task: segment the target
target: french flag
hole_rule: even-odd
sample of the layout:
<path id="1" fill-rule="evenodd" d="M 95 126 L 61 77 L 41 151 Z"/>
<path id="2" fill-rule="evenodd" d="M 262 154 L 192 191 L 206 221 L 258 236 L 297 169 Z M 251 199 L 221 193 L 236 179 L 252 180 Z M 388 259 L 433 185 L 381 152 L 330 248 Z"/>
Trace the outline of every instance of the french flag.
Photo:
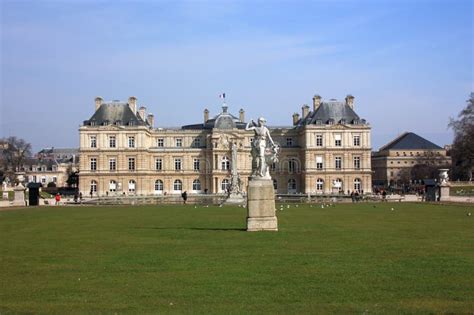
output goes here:
<path id="1" fill-rule="evenodd" d="M 219 95 L 219 98 L 224 99 L 225 99 L 225 93 L 223 93 Z"/>

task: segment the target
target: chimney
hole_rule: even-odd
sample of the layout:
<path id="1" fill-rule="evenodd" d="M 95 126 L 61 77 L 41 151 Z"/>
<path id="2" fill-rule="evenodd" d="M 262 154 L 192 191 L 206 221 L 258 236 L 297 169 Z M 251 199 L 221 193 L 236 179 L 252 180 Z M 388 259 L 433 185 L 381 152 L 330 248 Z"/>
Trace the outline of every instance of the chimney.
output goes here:
<path id="1" fill-rule="evenodd" d="M 316 111 L 319 107 L 321 103 L 321 96 L 320 96 L 316 94 L 315 96 L 314 94 L 313 101 L 313 111 Z"/>
<path id="2" fill-rule="evenodd" d="M 244 120 L 244 115 L 245 113 L 243 109 L 240 109 L 239 112 L 239 121 L 243 123 L 245 119 Z"/>
<path id="3" fill-rule="evenodd" d="M 145 121 L 146 111 L 146 107 L 142 106 L 139 109 L 139 115 L 142 120 Z"/>
<path id="4" fill-rule="evenodd" d="M 133 96 L 131 96 L 130 98 L 129 96 L 128 103 L 130 108 L 133 113 L 136 114 L 137 110 L 137 103 L 136 105 L 137 98 Z"/>
<path id="5" fill-rule="evenodd" d="M 302 107 L 302 119 L 304 119 L 308 116 L 309 112 L 309 106 L 306 104 L 305 103 Z"/>
<path id="6" fill-rule="evenodd" d="M 299 120 L 299 115 L 298 113 L 294 113 L 293 116 L 293 125 L 297 125 L 297 124 Z"/>
<path id="7" fill-rule="evenodd" d="M 349 95 L 346 96 L 345 101 L 346 101 L 346 105 L 348 105 L 352 110 L 354 107 L 354 96 L 353 96 L 349 94 Z"/>
<path id="8" fill-rule="evenodd" d="M 204 125 L 209 119 L 209 111 L 210 110 L 206 109 L 204 111 Z"/>
<path id="9" fill-rule="evenodd" d="M 100 97 L 96 97 L 95 100 L 95 110 L 97 111 L 103 102 L 103 99 Z"/>
<path id="10" fill-rule="evenodd" d="M 151 113 L 149 113 L 147 117 L 148 124 L 153 128 L 154 126 L 154 115 Z"/>

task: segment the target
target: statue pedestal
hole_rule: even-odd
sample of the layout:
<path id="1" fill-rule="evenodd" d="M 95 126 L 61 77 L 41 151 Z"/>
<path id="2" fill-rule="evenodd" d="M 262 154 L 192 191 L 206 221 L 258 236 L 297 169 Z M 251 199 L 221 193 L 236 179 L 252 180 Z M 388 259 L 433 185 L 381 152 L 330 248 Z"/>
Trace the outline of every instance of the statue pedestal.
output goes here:
<path id="1" fill-rule="evenodd" d="M 234 205 L 243 204 L 245 203 L 245 199 L 242 194 L 237 194 L 231 193 L 228 198 L 224 201 L 224 204 Z"/>
<path id="2" fill-rule="evenodd" d="M 248 192 L 247 207 L 248 211 L 247 222 L 247 231 L 278 231 L 278 225 L 277 218 L 275 214 L 275 204 L 273 183 L 271 179 L 250 178 L 247 191 Z"/>
<path id="3" fill-rule="evenodd" d="M 446 183 L 440 185 L 440 201 L 449 201 L 450 199 L 450 185 L 449 185 Z"/>
<path id="4" fill-rule="evenodd" d="M 13 205 L 16 206 L 24 206 L 26 205 L 25 200 L 25 188 L 21 183 L 17 185 L 19 186 L 14 187 L 14 196 Z"/>

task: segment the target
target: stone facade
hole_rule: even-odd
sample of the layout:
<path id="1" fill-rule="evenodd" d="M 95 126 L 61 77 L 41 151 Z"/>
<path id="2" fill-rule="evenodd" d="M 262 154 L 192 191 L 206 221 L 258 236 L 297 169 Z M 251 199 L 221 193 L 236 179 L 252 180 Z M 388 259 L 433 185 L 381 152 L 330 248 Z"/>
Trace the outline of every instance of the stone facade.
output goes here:
<path id="1" fill-rule="evenodd" d="M 447 156 L 447 150 L 413 133 L 406 132 L 393 140 L 372 154 L 372 166 L 374 173 L 373 177 L 374 183 L 381 185 L 391 185 L 395 184 L 399 181 L 403 180 L 403 176 L 410 173 L 411 169 L 418 164 L 426 164 L 435 166 L 437 168 L 445 168 L 451 166 L 451 157 Z"/>
<path id="2" fill-rule="evenodd" d="M 153 114 L 147 115 L 144 106 L 137 111 L 136 98 L 132 97 L 128 102 L 105 102 L 100 98 L 96 99 L 95 114 L 80 127 L 80 191 L 85 195 L 109 195 L 136 194 L 140 195 L 192 193 L 225 193 L 231 184 L 232 143 L 237 145 L 238 170 L 242 181 L 241 186 L 245 192 L 252 169 L 250 152 L 253 132 L 245 131 L 244 110 L 240 109 L 238 117 L 229 113 L 226 104 L 218 115 L 209 119 L 209 110 L 204 110 L 204 122 L 175 129 L 154 128 Z M 293 126 L 277 128 L 269 127 L 272 137 L 281 147 L 280 161 L 271 167 L 271 176 L 274 182 L 275 192 L 280 194 L 295 193 L 327 194 L 339 191 L 346 193 L 355 189 L 371 193 L 370 126 L 353 112 L 353 98 L 347 98 L 345 103 L 334 101 L 323 102 L 315 96 L 312 112 L 307 105 L 303 106 L 301 119 L 297 114 L 293 115 Z M 342 118 L 338 116 L 342 108 L 346 114 Z M 335 116 L 331 117 L 333 107 Z"/>

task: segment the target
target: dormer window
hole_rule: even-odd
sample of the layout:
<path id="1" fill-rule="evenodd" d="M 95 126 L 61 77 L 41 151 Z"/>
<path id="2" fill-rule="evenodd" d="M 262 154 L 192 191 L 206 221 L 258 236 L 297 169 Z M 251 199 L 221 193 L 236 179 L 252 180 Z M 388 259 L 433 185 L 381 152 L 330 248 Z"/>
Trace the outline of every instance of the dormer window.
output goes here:
<path id="1" fill-rule="evenodd" d="M 353 122 L 354 125 L 359 125 L 360 123 L 361 122 L 357 119 L 354 119 Z"/>
<path id="2" fill-rule="evenodd" d="M 108 120 L 104 120 L 106 121 L 103 121 L 102 125 L 105 126 L 109 125 L 109 121 Z"/>
<path id="3" fill-rule="evenodd" d="M 334 124 L 334 120 L 333 119 L 329 119 L 328 122 L 329 125 L 333 125 Z"/>
<path id="4" fill-rule="evenodd" d="M 129 121 L 128 124 L 128 126 L 134 126 L 135 124 L 135 122 L 133 121 Z"/>
<path id="5" fill-rule="evenodd" d="M 95 126 L 96 124 L 96 122 L 94 121 L 90 121 L 90 126 Z"/>
<path id="6" fill-rule="evenodd" d="M 340 122 L 340 124 L 346 124 L 346 120 L 345 119 L 341 119 Z"/>
<path id="7" fill-rule="evenodd" d="M 316 120 L 316 125 L 322 125 L 322 120 L 318 120 L 320 119 Z"/>
<path id="8" fill-rule="evenodd" d="M 117 120 L 117 122 L 116 120 L 114 124 L 117 126 L 121 125 L 121 121 L 119 120 Z"/>

